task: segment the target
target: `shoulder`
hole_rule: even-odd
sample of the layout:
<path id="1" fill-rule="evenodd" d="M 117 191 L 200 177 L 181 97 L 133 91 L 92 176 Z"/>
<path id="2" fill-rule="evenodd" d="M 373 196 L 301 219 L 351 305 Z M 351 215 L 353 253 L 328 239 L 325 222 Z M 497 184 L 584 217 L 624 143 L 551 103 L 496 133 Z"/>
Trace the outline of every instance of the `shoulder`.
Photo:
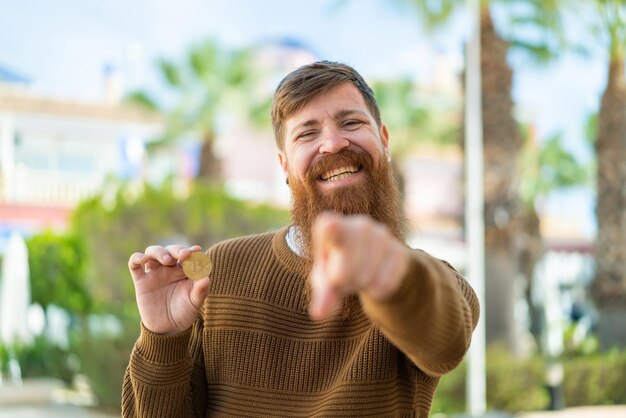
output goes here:
<path id="1" fill-rule="evenodd" d="M 452 270 L 455 274 L 459 275 L 458 271 L 447 261 L 442 259 L 440 259 L 434 256 L 422 249 L 418 248 L 410 248 L 411 251 L 415 256 L 420 257 L 426 257 L 436 262 L 441 264 L 447 268 L 447 269 Z"/>
<path id="2" fill-rule="evenodd" d="M 211 247 L 208 252 L 211 258 L 220 258 L 225 257 L 229 258 L 234 257 L 253 254 L 257 255 L 265 249 L 271 249 L 271 242 L 277 231 L 268 232 L 234 238 L 223 241 L 216 244 Z"/>
<path id="3" fill-rule="evenodd" d="M 479 302 L 476 294 L 470 283 L 462 275 L 459 271 L 452 266 L 449 262 L 432 256 L 423 250 L 417 249 L 413 249 L 414 254 L 426 255 L 439 265 L 446 271 L 456 279 L 456 284 L 460 292 L 465 299 L 467 301 L 472 312 L 473 326 L 475 329 L 480 312 Z"/>

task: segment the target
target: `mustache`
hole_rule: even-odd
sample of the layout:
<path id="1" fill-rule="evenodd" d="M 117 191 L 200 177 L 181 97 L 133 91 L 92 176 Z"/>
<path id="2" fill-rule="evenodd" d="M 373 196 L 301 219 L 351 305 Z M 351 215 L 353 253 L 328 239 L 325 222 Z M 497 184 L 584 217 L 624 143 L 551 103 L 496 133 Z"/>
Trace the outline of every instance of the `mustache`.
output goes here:
<path id="1" fill-rule="evenodd" d="M 374 164 L 372 157 L 367 152 L 358 152 L 348 149 L 344 149 L 336 153 L 332 153 L 321 157 L 314 161 L 309 169 L 307 176 L 307 179 L 310 183 L 320 179 L 323 174 L 333 169 L 344 166 L 355 166 L 368 172 L 371 172 Z"/>

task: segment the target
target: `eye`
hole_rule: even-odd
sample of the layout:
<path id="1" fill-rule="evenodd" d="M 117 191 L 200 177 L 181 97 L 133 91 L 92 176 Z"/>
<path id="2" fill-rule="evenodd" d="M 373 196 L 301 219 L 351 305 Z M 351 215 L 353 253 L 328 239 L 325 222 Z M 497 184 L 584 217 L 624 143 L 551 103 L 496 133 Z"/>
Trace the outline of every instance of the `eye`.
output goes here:
<path id="1" fill-rule="evenodd" d="M 363 121 L 351 119 L 353 120 L 347 120 L 341 125 L 345 128 L 350 129 L 356 129 L 362 125 L 364 123 L 362 122 Z"/>
<path id="2" fill-rule="evenodd" d="M 301 133 L 297 136 L 297 140 L 304 141 L 311 140 L 317 133 L 317 131 L 315 130 L 309 130 Z"/>

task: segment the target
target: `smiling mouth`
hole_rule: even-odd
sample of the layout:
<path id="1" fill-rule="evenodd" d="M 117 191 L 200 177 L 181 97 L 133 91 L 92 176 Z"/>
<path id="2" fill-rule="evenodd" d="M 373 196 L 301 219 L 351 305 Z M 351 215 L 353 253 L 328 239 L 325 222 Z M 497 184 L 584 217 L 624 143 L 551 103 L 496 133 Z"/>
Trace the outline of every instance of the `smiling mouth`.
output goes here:
<path id="1" fill-rule="evenodd" d="M 321 175 L 320 178 L 323 181 L 337 181 L 352 175 L 360 171 L 362 167 L 360 166 L 343 166 L 345 167 L 340 167 L 326 172 Z"/>

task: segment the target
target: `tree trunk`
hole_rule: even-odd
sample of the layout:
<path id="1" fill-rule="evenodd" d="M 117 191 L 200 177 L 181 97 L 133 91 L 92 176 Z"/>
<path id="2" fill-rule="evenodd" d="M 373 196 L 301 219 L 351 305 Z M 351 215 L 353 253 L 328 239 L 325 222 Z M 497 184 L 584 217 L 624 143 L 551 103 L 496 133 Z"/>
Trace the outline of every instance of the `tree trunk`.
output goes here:
<path id="1" fill-rule="evenodd" d="M 512 71 L 507 62 L 508 45 L 496 32 L 487 6 L 481 10 L 481 59 L 483 134 L 484 150 L 485 224 L 486 282 L 485 309 L 487 342 L 503 341 L 514 352 L 521 346 L 519 341 L 520 335 L 514 315 L 514 308 L 521 295 L 515 293 L 515 280 L 530 280 L 524 273 L 531 269 L 528 263 L 534 266 L 542 247 L 538 222 L 532 222 L 536 217 L 534 209 L 526 206 L 521 200 L 518 193 L 519 173 L 518 160 L 523 144 L 523 139 L 513 114 L 514 106 L 511 94 L 512 86 Z"/>
<path id="2" fill-rule="evenodd" d="M 595 246 L 596 274 L 593 290 L 595 300 L 600 312 L 600 320 L 598 330 L 601 343 L 605 346 L 616 344 L 626 347 L 626 322 L 623 318 L 626 313 L 626 84 L 624 78 L 624 57 L 617 57 L 610 62 L 609 66 L 607 86 L 603 95 L 598 120 L 598 133 L 595 146 L 598 167 L 597 178 L 597 195 L 596 214 L 598 225 L 598 233 Z"/>
<path id="3" fill-rule="evenodd" d="M 198 175 L 198 180 L 205 182 L 218 182 L 222 179 L 221 166 L 221 162 L 214 152 L 215 144 L 215 134 L 211 132 L 204 134 L 203 141 L 201 148 Z"/>

